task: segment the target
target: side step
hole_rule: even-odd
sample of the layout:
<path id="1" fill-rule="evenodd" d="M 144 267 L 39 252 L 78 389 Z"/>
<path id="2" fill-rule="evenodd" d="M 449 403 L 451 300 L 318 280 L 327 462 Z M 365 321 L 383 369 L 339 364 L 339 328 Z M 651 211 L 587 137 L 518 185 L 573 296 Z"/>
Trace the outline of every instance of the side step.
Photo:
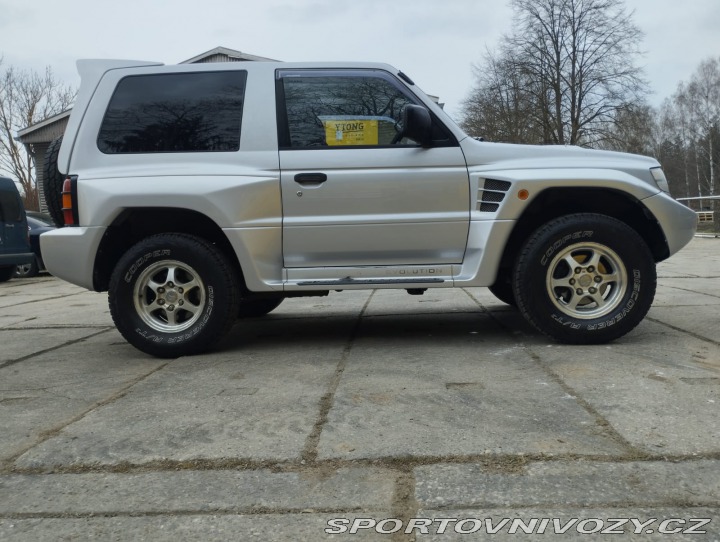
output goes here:
<path id="1" fill-rule="evenodd" d="M 346 278 L 337 280 L 319 280 L 298 282 L 296 286 L 330 286 L 363 285 L 377 285 L 400 284 L 415 284 L 442 283 L 447 282 L 443 279 L 439 278 L 405 279 L 360 279 Z"/>

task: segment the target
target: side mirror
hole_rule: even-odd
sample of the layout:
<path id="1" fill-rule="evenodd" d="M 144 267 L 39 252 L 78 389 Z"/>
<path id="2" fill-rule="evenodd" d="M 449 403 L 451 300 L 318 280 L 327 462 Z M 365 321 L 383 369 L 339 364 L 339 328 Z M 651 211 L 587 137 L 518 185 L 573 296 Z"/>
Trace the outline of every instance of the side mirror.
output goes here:
<path id="1" fill-rule="evenodd" d="M 409 104 L 404 107 L 402 114 L 403 124 L 403 136 L 416 141 L 424 147 L 430 147 L 432 140 L 432 120 L 429 111 L 424 107 L 417 105 Z"/>

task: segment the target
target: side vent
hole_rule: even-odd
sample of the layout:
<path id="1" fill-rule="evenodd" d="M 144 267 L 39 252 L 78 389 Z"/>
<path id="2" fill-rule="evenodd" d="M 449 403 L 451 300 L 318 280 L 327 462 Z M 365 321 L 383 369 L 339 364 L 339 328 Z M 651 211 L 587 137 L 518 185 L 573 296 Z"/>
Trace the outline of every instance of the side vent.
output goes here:
<path id="1" fill-rule="evenodd" d="M 478 195 L 477 210 L 484 212 L 497 212 L 501 203 L 504 199 L 505 195 L 511 186 L 511 182 L 491 179 L 481 179 L 482 186 L 479 188 Z"/>

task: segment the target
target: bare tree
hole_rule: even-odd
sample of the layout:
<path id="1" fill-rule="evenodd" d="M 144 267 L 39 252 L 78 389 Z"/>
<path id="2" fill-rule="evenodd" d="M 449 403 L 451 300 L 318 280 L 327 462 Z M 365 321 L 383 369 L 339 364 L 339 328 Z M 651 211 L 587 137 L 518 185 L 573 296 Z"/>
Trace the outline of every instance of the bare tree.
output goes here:
<path id="1" fill-rule="evenodd" d="M 658 152 L 654 154 L 664 165 L 674 196 L 700 197 L 717 196 L 719 191 L 717 178 L 720 165 L 720 65 L 720 57 L 702 60 L 688 82 L 680 82 L 674 95 L 665 101 L 660 110 L 655 124 L 658 130 L 656 136 Z M 707 199 L 690 201 L 688 205 L 697 210 L 715 209 L 715 229 L 720 232 L 720 202 Z"/>
<path id="2" fill-rule="evenodd" d="M 513 69 L 514 64 L 511 51 L 507 51 L 498 56 L 488 52 L 482 64 L 474 67 L 477 80 L 481 82 L 464 102 L 465 109 L 462 121 L 463 128 L 473 135 L 491 138 L 496 141 L 516 142 L 521 141 L 537 141 L 539 136 L 533 132 L 533 126 L 527 123 L 527 118 L 530 113 L 528 106 L 530 102 L 526 90 L 528 83 L 520 72 Z"/>
<path id="3" fill-rule="evenodd" d="M 483 107 L 489 96 L 484 91 L 496 75 L 496 66 L 503 66 L 505 79 L 524 82 L 522 109 L 526 110 L 525 123 L 530 129 L 525 133 L 542 134 L 542 143 L 594 145 L 612 136 L 619 114 L 642 103 L 649 90 L 640 69 L 634 62 L 640 54 L 639 46 L 643 35 L 623 6 L 622 0 L 509 0 L 515 12 L 515 25 L 512 32 L 504 38 L 499 55 L 487 57 L 477 70 L 478 88 L 467 102 L 467 106 Z"/>
<path id="4" fill-rule="evenodd" d="M 656 113 L 651 106 L 644 104 L 619 110 L 615 116 L 612 124 L 605 137 L 605 141 L 599 145 L 604 148 L 645 155 L 653 155 L 656 151 L 654 137 L 657 130 L 655 125 L 656 121 Z"/>
<path id="5" fill-rule="evenodd" d="M 654 136 L 655 150 L 652 154 L 663 164 L 672 194 L 677 197 L 691 197 L 693 193 L 691 186 L 690 164 L 692 157 L 690 152 L 692 137 L 689 125 L 688 116 L 681 111 L 675 100 L 667 98 L 660 107 L 655 124 Z"/>
<path id="6" fill-rule="evenodd" d="M 717 58 L 713 58 L 702 61 L 687 87 L 684 98 L 687 102 L 690 113 L 691 123 L 696 133 L 696 141 L 704 143 L 704 145 L 698 145 L 706 157 L 707 164 L 703 171 L 703 175 L 710 195 L 715 195 L 716 161 L 716 140 L 720 115 L 720 64 Z"/>
<path id="7" fill-rule="evenodd" d="M 7 174 L 20 184 L 27 209 L 38 209 L 38 195 L 35 180 L 34 166 L 31 155 L 23 145 L 14 139 L 18 131 L 42 121 L 67 109 L 75 99 L 76 91 L 58 81 L 49 66 L 42 75 L 32 71 L 22 70 L 9 66 L 0 73 L 0 172 Z M 0 56 L 0 67 L 3 60 Z"/>

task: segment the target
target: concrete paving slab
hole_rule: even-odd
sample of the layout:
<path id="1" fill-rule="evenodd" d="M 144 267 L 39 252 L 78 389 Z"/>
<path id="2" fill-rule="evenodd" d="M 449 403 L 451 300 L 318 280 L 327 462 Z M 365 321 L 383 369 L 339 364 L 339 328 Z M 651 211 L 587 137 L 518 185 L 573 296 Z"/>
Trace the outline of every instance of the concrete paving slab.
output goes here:
<path id="1" fill-rule="evenodd" d="M 0 329 L 0 368 L 19 359 L 59 347 L 73 341 L 96 334 L 100 330 L 92 328 L 64 328 L 60 329 L 44 329 L 42 333 L 38 333 L 36 329 L 10 330 Z"/>
<path id="2" fill-rule="evenodd" d="M 536 453 L 613 454 L 622 453 L 622 447 L 611 438 L 590 414 L 545 373 L 513 338 L 499 328 L 492 318 L 474 314 L 432 315 L 377 317 L 364 319 L 354 345 L 320 440 L 319 457 L 348 459 L 407 456 L 433 456 L 494 453 L 511 454 Z"/>
<path id="3" fill-rule="evenodd" d="M 75 293 L 58 297 L 51 297 L 44 300 L 36 307 L 27 307 L 23 305 L 11 309 L 16 311 L 20 309 L 32 311 L 34 317 L 15 324 L 6 324 L 5 329 L 36 328 L 42 328 L 58 326 L 81 327 L 114 326 L 107 302 L 107 294 L 85 291 L 80 293 Z"/>
<path id="4" fill-rule="evenodd" d="M 383 512 L 391 508 L 396 476 L 394 472 L 376 468 L 362 468 L 318 469 L 308 468 L 300 472 L 273 472 L 264 469 L 241 471 L 230 470 L 170 471 L 139 473 L 97 473 L 0 476 L 0 491 L 4 496 L 0 503 L 0 516 L 40 515 L 51 516 L 66 514 L 80 515 L 165 514 L 180 512 L 184 514 L 216 512 L 251 513 L 257 510 L 263 511 L 282 510 L 287 513 L 311 510 L 362 510 Z"/>
<path id="5" fill-rule="evenodd" d="M 581 347 L 555 344 L 533 349 L 546 365 L 569 387 L 586 401 L 611 424 L 613 428 L 638 450 L 653 454 L 707 454 L 720 452 L 720 361 L 718 351 L 712 344 L 646 320 L 636 331 L 612 344 L 592 347 Z"/>
<path id="6" fill-rule="evenodd" d="M 717 346 L 716 350 L 720 352 L 720 298 L 713 304 L 706 303 L 700 306 L 707 307 L 707 310 L 699 311 L 697 306 L 653 306 L 648 314 L 649 318 L 706 339 Z"/>
<path id="7" fill-rule="evenodd" d="M 108 332 L 57 349 L 0 369 L 0 421 L 3 437 L 0 441 L 0 459 L 7 460 L 42 440 L 47 433 L 60 429 L 103 401 L 114 395 L 139 378 L 152 372 L 162 365 L 162 361 L 146 357 L 130 347 L 123 347 L 115 350 L 111 358 L 106 355 L 108 343 L 116 332 Z"/>
<path id="8" fill-rule="evenodd" d="M 354 320 L 336 320 L 317 325 L 317 321 L 303 320 L 289 326 L 288 321 L 244 322 L 220 353 L 178 359 L 170 363 L 159 373 L 137 384 L 121 398 L 94 411 L 18 459 L 17 465 L 23 467 L 42 467 L 56 465 L 138 463 L 166 459 L 175 460 L 233 458 L 260 460 L 290 460 L 299 458 L 318 417 L 319 403 L 342 355 Z M 319 338 L 307 337 L 311 329 Z M 233 340 L 239 340 L 237 349 L 233 348 Z"/>
<path id="9" fill-rule="evenodd" d="M 653 304 L 653 308 L 677 307 L 694 307 L 708 305 L 720 305 L 720 279 L 703 279 L 676 279 L 664 281 L 659 283 L 655 299 Z M 699 288 L 697 283 L 702 283 L 702 288 Z"/>
<path id="10" fill-rule="evenodd" d="M 59 280 L 49 275 L 44 275 L 28 279 L 13 279 L 3 284 L 2 290 L 0 290 L 0 309 L 11 307 L 30 302 L 35 302 L 46 299 L 78 294 L 88 291 L 84 289 Z"/>
<path id="11" fill-rule="evenodd" d="M 700 238 L 696 237 L 678 253 L 658 265 L 658 277 L 682 276 L 695 277 L 720 277 L 720 239 L 714 238 Z"/>
<path id="12" fill-rule="evenodd" d="M 181 540 L 200 540 L 204 542 L 225 542 L 232 540 L 272 542 L 290 542 L 340 539 L 348 535 L 325 535 L 324 530 L 327 526 L 328 514 L 306 514 L 218 515 L 200 515 L 84 518 L 48 519 L 0 519 L 0 539 L 9 542 L 31 541 L 36 542 L 55 542 L 59 540 L 111 540 L 115 542 L 135 541 L 174 542 Z M 352 535 L 353 540 L 372 542 L 380 541 L 387 542 L 388 536 L 369 531 Z"/>
<path id="13" fill-rule="evenodd" d="M 4 329 L 4 328 L 17 325 L 34 318 L 26 314 L 22 314 L 18 311 L 10 311 L 5 308 L 0 310 L 1 314 L 0 315 L 0 329 Z"/>
<path id="14" fill-rule="evenodd" d="M 679 464 L 665 461 L 631 462 L 565 461 L 533 462 L 523 466 L 512 465 L 505 471 L 501 466 L 487 466 L 479 464 L 439 464 L 417 467 L 415 471 L 416 485 L 416 500 L 421 508 L 443 509 L 448 508 L 489 508 L 507 506 L 510 502 L 516 507 L 567 507 L 619 506 L 629 502 L 645 505 L 660 506 L 683 503 L 695 506 L 715 506 L 720 504 L 720 460 L 699 460 Z"/>

